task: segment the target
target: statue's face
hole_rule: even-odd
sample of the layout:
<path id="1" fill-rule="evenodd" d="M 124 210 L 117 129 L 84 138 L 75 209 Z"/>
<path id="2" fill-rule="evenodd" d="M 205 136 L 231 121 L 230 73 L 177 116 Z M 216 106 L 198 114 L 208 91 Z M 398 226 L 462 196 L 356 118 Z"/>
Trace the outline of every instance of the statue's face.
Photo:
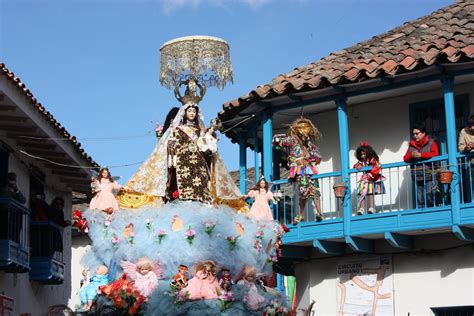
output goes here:
<path id="1" fill-rule="evenodd" d="M 186 119 L 189 121 L 193 121 L 193 123 L 195 119 L 197 114 L 197 109 L 193 107 L 188 107 L 186 110 L 185 115 L 186 113 Z"/>

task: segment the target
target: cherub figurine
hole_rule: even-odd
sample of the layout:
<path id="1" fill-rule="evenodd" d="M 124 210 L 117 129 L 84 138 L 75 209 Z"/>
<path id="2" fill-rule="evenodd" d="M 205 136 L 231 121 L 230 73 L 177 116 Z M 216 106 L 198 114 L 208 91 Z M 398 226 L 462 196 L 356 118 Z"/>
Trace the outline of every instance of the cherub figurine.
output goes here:
<path id="1" fill-rule="evenodd" d="M 138 260 L 136 264 L 128 261 L 122 261 L 121 266 L 128 278 L 134 281 L 134 287 L 147 299 L 155 289 L 158 283 L 158 279 L 162 278 L 163 270 L 161 264 L 157 261 L 153 263 L 146 257 L 143 257 Z"/>
<path id="2" fill-rule="evenodd" d="M 97 268 L 94 276 L 90 279 L 89 283 L 82 288 L 79 292 L 81 302 L 83 311 L 89 311 L 94 303 L 98 294 L 99 287 L 102 286 L 107 285 L 109 281 L 108 278 L 108 267 L 102 265 Z"/>
<path id="3" fill-rule="evenodd" d="M 201 101 L 204 96 L 206 92 L 206 86 L 200 84 L 194 80 L 193 79 L 189 79 L 189 80 L 182 82 L 178 85 L 175 88 L 174 92 L 176 99 L 180 101 L 183 105 L 185 105 L 189 103 L 197 104 Z M 183 85 L 186 84 L 186 88 L 184 96 L 181 96 L 179 89 L 181 85 Z M 198 87 L 200 91 L 200 95 L 197 94 L 197 89 Z"/>
<path id="4" fill-rule="evenodd" d="M 231 291 L 231 288 L 234 283 L 234 282 L 232 279 L 231 274 L 229 269 L 222 269 L 221 276 L 219 283 L 220 289 L 225 293 L 227 293 Z"/>
<path id="5" fill-rule="evenodd" d="M 172 282 L 171 280 L 171 285 L 178 291 L 187 286 L 188 284 L 187 278 L 188 268 L 186 265 L 179 265 L 178 270 L 179 268 L 179 272 L 174 276 Z"/>
<path id="6" fill-rule="evenodd" d="M 181 291 L 185 293 L 188 292 L 190 300 L 213 299 L 217 299 L 218 297 L 219 284 L 216 278 L 216 266 L 214 262 L 210 260 L 205 261 L 197 263 L 194 267 L 195 274 L 189 281 L 187 287 L 183 288 Z"/>

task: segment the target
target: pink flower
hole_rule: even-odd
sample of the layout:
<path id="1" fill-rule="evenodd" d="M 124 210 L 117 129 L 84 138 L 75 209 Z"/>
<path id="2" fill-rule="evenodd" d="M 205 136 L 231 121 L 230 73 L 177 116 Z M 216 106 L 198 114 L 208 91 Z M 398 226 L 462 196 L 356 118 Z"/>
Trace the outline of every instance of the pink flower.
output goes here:
<path id="1" fill-rule="evenodd" d="M 190 225 L 188 228 L 188 229 L 185 234 L 187 240 L 190 246 L 191 245 L 192 245 L 193 240 L 196 234 L 195 230 L 192 229 Z"/>
<path id="2" fill-rule="evenodd" d="M 117 245 L 118 245 L 120 241 L 117 235 L 114 235 L 111 241 L 112 241 L 112 244 Z"/>

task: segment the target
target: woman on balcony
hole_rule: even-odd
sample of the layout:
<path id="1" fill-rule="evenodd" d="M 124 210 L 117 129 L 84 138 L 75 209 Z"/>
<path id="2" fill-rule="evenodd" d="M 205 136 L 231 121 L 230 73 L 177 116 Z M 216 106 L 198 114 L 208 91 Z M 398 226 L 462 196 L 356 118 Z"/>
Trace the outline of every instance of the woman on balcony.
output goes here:
<path id="1" fill-rule="evenodd" d="M 439 155 L 438 145 L 435 140 L 430 138 L 426 133 L 426 129 L 424 124 L 413 125 L 412 134 L 413 132 L 413 138 L 410 142 L 406 153 L 403 158 L 406 163 L 415 163 L 430 159 Z M 435 178 L 432 172 L 432 166 L 426 163 L 417 165 L 413 168 L 412 173 L 416 184 L 417 204 L 417 208 L 430 207 L 434 206 L 434 199 L 433 194 Z"/>

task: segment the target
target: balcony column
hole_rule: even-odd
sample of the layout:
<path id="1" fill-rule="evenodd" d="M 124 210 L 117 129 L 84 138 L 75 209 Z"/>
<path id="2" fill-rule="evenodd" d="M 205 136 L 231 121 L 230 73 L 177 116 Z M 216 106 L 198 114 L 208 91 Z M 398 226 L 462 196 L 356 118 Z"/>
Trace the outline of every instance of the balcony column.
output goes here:
<path id="1" fill-rule="evenodd" d="M 267 112 L 264 116 L 262 124 L 263 136 L 263 173 L 267 181 L 273 181 L 273 158 L 272 137 L 273 137 L 272 132 L 273 127 L 272 126 L 272 114 Z"/>
<path id="2" fill-rule="evenodd" d="M 349 143 L 348 122 L 346 108 L 346 99 L 342 97 L 336 100 L 336 104 L 338 120 L 339 137 L 340 149 L 340 159 L 342 179 L 342 183 L 347 186 L 346 193 L 343 200 L 343 214 L 344 236 L 350 236 L 350 222 L 352 214 L 350 181 L 349 168 L 350 170 L 349 161 Z"/>
<path id="3" fill-rule="evenodd" d="M 240 186 L 240 190 L 242 194 L 246 194 L 247 192 L 246 181 L 247 158 L 246 137 L 246 133 L 242 132 L 243 133 L 239 133 L 239 166 Z"/>
<path id="4" fill-rule="evenodd" d="M 253 129 L 254 147 L 254 166 L 255 182 L 257 182 L 260 177 L 259 168 L 260 170 L 259 152 L 258 154 L 259 148 L 258 129 L 258 128 L 256 125 L 254 131 Z"/>
<path id="5" fill-rule="evenodd" d="M 447 134 L 448 162 L 449 170 L 453 172 L 454 174 L 450 187 L 452 214 L 452 225 L 460 225 L 460 184 L 459 180 L 460 176 L 457 166 L 457 141 L 455 115 L 455 108 L 453 86 L 454 78 L 450 76 L 440 78 L 441 79 L 444 95 L 444 104 L 446 124 Z"/>

